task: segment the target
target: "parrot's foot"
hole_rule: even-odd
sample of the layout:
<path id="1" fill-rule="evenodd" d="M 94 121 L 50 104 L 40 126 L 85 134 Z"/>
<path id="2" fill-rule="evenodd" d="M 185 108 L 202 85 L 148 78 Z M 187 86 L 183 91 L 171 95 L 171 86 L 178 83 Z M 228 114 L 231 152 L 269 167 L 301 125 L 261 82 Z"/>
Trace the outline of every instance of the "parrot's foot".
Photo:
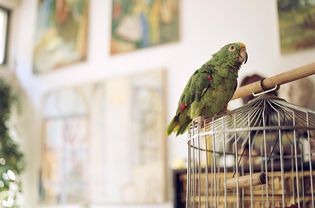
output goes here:
<path id="1" fill-rule="evenodd" d="M 223 110 L 216 114 L 216 116 L 220 116 L 226 114 L 227 114 L 232 111 L 226 109 L 224 110 Z"/>
<path id="2" fill-rule="evenodd" d="M 204 119 L 204 117 L 200 116 L 196 117 L 192 120 L 193 124 L 194 122 L 197 123 L 195 122 L 199 123 L 202 123 Z"/>
<path id="3" fill-rule="evenodd" d="M 220 116 L 224 114 L 227 114 L 231 111 L 227 109 L 227 103 L 222 110 L 216 114 L 216 116 Z"/>
<path id="4" fill-rule="evenodd" d="M 196 117 L 191 121 L 189 128 L 189 134 L 192 135 L 200 131 L 200 129 L 204 127 L 204 119 L 205 121 L 204 117 L 200 116 Z"/>

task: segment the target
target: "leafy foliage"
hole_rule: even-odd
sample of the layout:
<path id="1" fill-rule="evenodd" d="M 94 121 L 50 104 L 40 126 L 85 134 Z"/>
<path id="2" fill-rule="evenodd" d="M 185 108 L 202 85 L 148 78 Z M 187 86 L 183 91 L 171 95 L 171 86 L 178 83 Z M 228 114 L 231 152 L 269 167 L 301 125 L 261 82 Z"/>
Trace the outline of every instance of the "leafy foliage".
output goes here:
<path id="1" fill-rule="evenodd" d="M 22 172 L 24 168 L 25 164 L 24 158 L 18 144 L 11 138 L 9 129 L 8 125 L 11 114 L 12 107 L 17 103 L 17 96 L 13 95 L 11 87 L 4 81 L 0 79 L 0 195 L 1 207 L 18 207 L 17 202 L 16 204 L 17 195 L 21 190 L 21 185 L 20 181 L 19 176 Z"/>

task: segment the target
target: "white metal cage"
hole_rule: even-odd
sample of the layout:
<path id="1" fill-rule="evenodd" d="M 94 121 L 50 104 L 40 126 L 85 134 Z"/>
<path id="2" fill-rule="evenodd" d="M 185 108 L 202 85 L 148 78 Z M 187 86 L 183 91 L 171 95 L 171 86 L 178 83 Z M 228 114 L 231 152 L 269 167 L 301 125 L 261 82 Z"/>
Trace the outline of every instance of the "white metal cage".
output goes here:
<path id="1" fill-rule="evenodd" d="M 272 97 L 264 95 L 253 100 L 244 106 L 210 120 L 195 119 L 190 125 L 188 143 L 188 162 L 186 200 L 186 207 L 212 207 L 236 208 L 257 207 L 298 207 L 314 207 L 315 172 L 313 168 L 315 164 L 315 112 L 296 106 L 276 97 Z"/>

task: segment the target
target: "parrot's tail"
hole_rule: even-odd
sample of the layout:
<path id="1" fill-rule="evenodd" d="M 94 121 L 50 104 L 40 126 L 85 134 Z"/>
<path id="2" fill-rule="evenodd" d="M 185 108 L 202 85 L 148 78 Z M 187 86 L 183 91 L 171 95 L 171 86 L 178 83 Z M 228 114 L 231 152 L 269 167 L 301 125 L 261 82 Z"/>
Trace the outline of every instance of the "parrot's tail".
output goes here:
<path id="1" fill-rule="evenodd" d="M 187 128 L 191 121 L 191 119 L 187 117 L 188 118 L 184 120 L 186 121 L 182 123 L 180 123 L 178 116 L 175 116 L 169 124 L 167 130 L 167 135 L 169 135 L 173 133 L 173 132 L 176 133 L 176 137 L 177 136 L 184 133 L 187 129 Z"/>
<path id="2" fill-rule="evenodd" d="M 169 135 L 173 133 L 173 131 L 177 131 L 174 129 L 178 129 L 179 123 L 176 118 L 177 117 L 174 117 L 169 124 L 167 130 L 167 135 Z"/>

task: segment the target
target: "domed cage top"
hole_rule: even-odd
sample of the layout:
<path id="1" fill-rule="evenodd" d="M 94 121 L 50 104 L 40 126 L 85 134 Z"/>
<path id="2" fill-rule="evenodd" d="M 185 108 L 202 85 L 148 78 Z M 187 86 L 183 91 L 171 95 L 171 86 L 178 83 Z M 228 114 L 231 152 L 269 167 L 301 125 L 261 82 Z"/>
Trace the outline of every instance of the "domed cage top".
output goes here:
<path id="1" fill-rule="evenodd" d="M 194 119 L 189 128 L 188 151 L 188 162 L 186 200 L 186 207 L 229 207 L 243 208 L 250 207 L 280 207 L 284 208 L 291 207 L 314 207 L 314 189 L 315 173 L 313 169 L 315 165 L 315 112 L 293 105 L 279 98 L 264 95 L 253 100 L 244 106 L 220 116 L 215 117 L 210 120 Z"/>

